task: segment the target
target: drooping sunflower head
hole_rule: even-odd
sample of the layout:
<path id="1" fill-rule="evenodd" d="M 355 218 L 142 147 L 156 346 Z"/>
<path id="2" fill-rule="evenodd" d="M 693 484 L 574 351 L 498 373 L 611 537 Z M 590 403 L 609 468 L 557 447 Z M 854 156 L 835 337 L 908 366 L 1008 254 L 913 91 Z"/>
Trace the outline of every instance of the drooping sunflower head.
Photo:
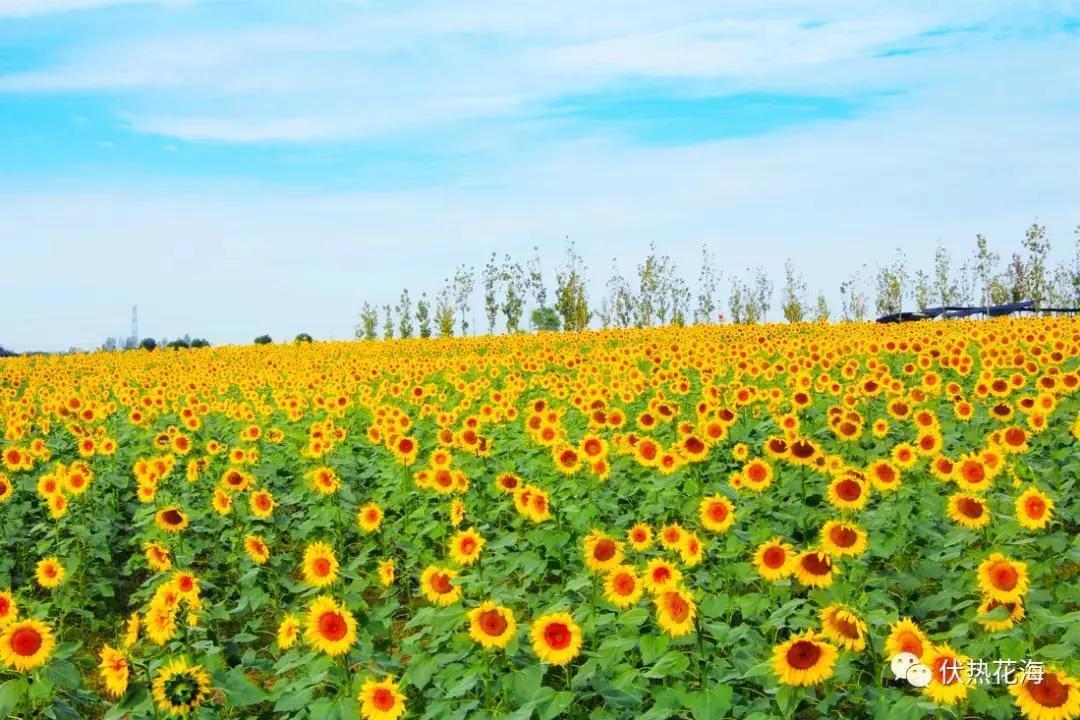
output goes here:
<path id="1" fill-rule="evenodd" d="M 167 533 L 178 533 L 188 527 L 189 523 L 189 518 L 178 506 L 169 506 L 158 511 L 155 517 L 155 522 L 160 529 Z"/>
<path id="2" fill-rule="evenodd" d="M 186 717 L 200 706 L 210 696 L 211 684 L 210 676 L 202 666 L 190 664 L 185 658 L 177 658 L 159 670 L 153 682 L 153 697 L 159 709 L 174 716 Z"/>
<path id="3" fill-rule="evenodd" d="M 828 587 L 832 584 L 835 571 L 835 566 L 828 553 L 821 550 L 810 549 L 799 554 L 795 560 L 794 565 L 795 576 L 803 584 L 809 587 L 816 587 L 821 588 Z"/>
<path id="4" fill-rule="evenodd" d="M 860 652 L 866 647 L 867 624 L 860 618 L 856 612 L 845 606 L 838 604 L 832 604 L 821 610 L 819 614 L 823 635 L 844 649 L 855 652 Z"/>

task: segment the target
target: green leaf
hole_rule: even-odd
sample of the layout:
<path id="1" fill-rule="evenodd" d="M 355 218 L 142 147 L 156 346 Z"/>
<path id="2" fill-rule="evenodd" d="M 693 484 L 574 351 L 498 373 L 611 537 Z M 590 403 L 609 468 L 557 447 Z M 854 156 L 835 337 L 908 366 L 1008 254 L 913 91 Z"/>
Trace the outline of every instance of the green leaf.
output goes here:
<path id="1" fill-rule="evenodd" d="M 724 716 L 730 708 L 732 703 L 733 689 L 730 685 L 722 685 L 713 687 L 705 691 L 691 692 L 684 693 L 683 698 L 684 703 L 691 712 L 695 720 L 713 720 Z"/>
<path id="2" fill-rule="evenodd" d="M 216 685 L 225 691 L 229 703 L 235 707 L 244 707 L 266 701 L 266 693 L 256 685 L 246 676 L 241 668 L 237 667 L 225 673 L 219 673 L 214 676 Z"/>
<path id="3" fill-rule="evenodd" d="M 570 705 L 573 701 L 574 697 L 574 693 L 570 691 L 561 691 L 555 693 L 547 705 L 539 711 L 539 716 L 540 720 L 551 720 L 561 715 Z"/>
<path id="4" fill-rule="evenodd" d="M 0 717 L 6 717 L 13 712 L 25 694 L 26 688 L 25 681 L 21 679 L 13 679 L 0 685 Z"/>
<path id="5" fill-rule="evenodd" d="M 77 667 L 67 660 L 58 660 L 49 664 L 43 671 L 43 675 L 49 678 L 55 685 L 70 689 L 76 689 L 82 686 L 82 677 Z"/>
<path id="6" fill-rule="evenodd" d="M 445 697 L 450 698 L 454 698 L 459 697 L 465 694 L 477 684 L 479 677 L 477 672 L 469 672 L 456 683 L 447 690 Z"/>
<path id="7" fill-rule="evenodd" d="M 688 657 L 683 653 L 674 649 L 662 656 L 644 676 L 654 678 L 662 678 L 683 673 L 688 667 L 690 662 Z"/>

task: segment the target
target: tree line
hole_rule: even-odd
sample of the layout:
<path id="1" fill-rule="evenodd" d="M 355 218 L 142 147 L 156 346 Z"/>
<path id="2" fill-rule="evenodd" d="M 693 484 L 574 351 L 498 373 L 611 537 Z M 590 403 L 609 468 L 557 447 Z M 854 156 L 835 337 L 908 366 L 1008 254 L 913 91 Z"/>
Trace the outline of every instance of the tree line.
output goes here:
<path id="1" fill-rule="evenodd" d="M 463 336 L 482 331 L 493 334 L 501 327 L 507 333 L 524 332 L 526 311 L 532 331 L 577 331 L 592 326 L 621 328 L 730 322 L 748 324 L 768 321 L 777 299 L 781 318 L 789 322 L 830 321 L 835 315 L 824 290 L 811 296 L 806 278 L 790 258 L 786 260 L 778 298 L 774 281 L 763 266 L 746 269 L 726 279 L 709 247 L 702 247 L 693 288 L 670 256 L 659 252 L 653 243 L 632 277 L 623 276 L 615 259 L 599 300 L 586 286 L 587 269 L 573 241 L 567 240 L 562 261 L 555 274 L 554 294 L 550 300 L 538 249 L 524 262 L 494 253 L 481 269 L 461 264 L 432 296 L 422 291 L 416 301 L 408 289 L 403 289 L 396 303 L 364 303 L 354 333 L 360 339 Z M 892 259 L 872 269 L 864 265 L 840 283 L 838 320 L 862 321 L 876 315 L 941 306 L 986 306 L 1031 299 L 1036 308 L 1080 308 L 1080 225 L 1075 229 L 1071 259 L 1053 268 L 1049 260 L 1051 243 L 1045 227 L 1035 222 L 1027 229 L 1019 247 L 1004 260 L 981 233 L 967 253 L 955 258 L 941 242 L 926 267 L 912 267 L 902 249 L 897 249 Z M 484 327 L 476 328 L 475 312 L 480 311 Z M 481 303 L 473 307 L 478 279 Z"/>

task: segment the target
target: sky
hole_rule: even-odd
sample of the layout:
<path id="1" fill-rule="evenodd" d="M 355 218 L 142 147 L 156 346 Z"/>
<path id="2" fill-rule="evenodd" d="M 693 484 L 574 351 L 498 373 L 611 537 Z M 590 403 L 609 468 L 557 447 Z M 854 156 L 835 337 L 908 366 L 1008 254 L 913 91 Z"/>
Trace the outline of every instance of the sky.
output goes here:
<path id="1" fill-rule="evenodd" d="M 0 0 L 0 344 L 19 351 L 98 347 L 107 336 L 127 336 L 134 304 L 142 337 L 203 336 L 215 344 L 248 342 L 263 332 L 282 340 L 304 331 L 319 339 L 351 337 L 361 305 L 394 303 L 403 288 L 432 296 L 460 263 L 481 267 L 493 252 L 525 261 L 538 246 L 551 286 L 567 237 L 576 242 L 597 304 L 613 266 L 630 276 L 653 242 L 693 286 L 703 245 L 718 258 L 724 299 L 731 279 L 760 264 L 779 282 L 787 257 L 804 273 L 810 293 L 825 292 L 839 312 L 839 283 L 854 273 L 870 273 L 903 246 L 909 267 L 929 267 L 939 242 L 963 260 L 981 232 L 1002 255 L 1012 252 L 1033 220 L 1047 226 L 1055 258 L 1072 256 L 1080 214 L 1080 2 L 680 1 L 415 2 L 409 1 Z"/>

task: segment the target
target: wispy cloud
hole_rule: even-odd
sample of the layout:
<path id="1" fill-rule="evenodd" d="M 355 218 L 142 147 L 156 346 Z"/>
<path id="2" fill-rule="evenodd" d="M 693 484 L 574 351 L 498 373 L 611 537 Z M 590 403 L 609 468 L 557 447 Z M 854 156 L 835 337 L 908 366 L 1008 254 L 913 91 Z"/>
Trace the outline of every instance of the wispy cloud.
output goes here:
<path id="1" fill-rule="evenodd" d="M 152 4 L 183 5 L 192 3 L 197 0 L 0 0 L 0 18 L 24 18 L 34 16 L 100 9 L 119 5 Z"/>

